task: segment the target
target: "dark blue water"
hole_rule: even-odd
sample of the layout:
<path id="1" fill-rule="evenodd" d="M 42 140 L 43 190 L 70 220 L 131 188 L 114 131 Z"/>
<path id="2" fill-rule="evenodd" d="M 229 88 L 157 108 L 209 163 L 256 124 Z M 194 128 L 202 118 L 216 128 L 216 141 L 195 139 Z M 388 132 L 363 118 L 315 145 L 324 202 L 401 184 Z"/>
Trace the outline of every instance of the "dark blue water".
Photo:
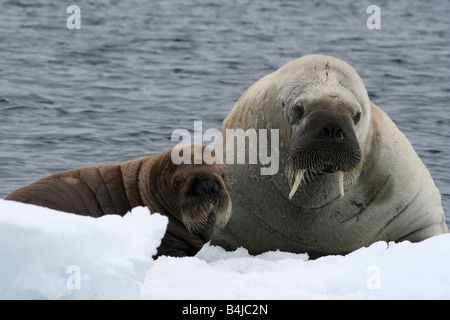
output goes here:
<path id="1" fill-rule="evenodd" d="M 381 30 L 369 30 L 366 26 L 368 1 L 210 1 L 201 0 L 185 1 L 160 0 L 106 1 L 9 0 L 1 2 L 0 19 L 0 199 L 19 187 L 52 173 L 83 166 L 101 163 L 114 163 L 165 150 L 177 144 L 170 139 L 172 131 L 178 128 L 193 130 L 193 120 L 203 120 L 203 129 L 218 128 L 238 98 L 252 83 L 289 61 L 306 54 L 319 53 L 336 56 L 350 63 L 360 74 L 373 101 L 387 112 L 409 139 L 429 169 L 441 193 L 448 224 L 450 220 L 450 31 L 448 24 L 450 5 L 447 0 L 428 2 L 410 1 L 380 2 L 381 16 Z M 66 28 L 67 8 L 72 3 L 81 8 L 81 30 L 70 30 Z"/>

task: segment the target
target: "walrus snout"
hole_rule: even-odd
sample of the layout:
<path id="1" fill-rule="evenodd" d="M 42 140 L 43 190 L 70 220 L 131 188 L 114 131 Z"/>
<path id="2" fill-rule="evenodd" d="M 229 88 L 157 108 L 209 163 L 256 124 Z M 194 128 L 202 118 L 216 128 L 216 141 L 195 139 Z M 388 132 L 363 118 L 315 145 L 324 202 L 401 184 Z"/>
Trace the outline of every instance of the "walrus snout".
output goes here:
<path id="1" fill-rule="evenodd" d="M 217 182 L 211 179 L 204 179 L 197 183 L 194 189 L 196 195 L 199 196 L 204 196 L 211 195 L 218 192 L 220 190 L 219 185 Z"/>
<path id="2" fill-rule="evenodd" d="M 324 174 L 329 173 L 334 173 L 338 171 L 348 172 L 357 167 L 361 159 L 361 150 L 353 126 L 353 121 L 350 115 L 320 110 L 312 112 L 307 115 L 294 136 L 294 137 L 289 159 L 292 168 L 296 170 L 306 170 L 312 173 Z"/>
<path id="3" fill-rule="evenodd" d="M 304 135 L 309 135 L 311 140 L 321 141 L 326 140 L 332 142 L 341 142 L 348 141 L 357 143 L 353 147 L 359 146 L 353 127 L 351 117 L 348 115 L 324 111 L 317 111 L 311 113 L 307 119 L 304 129 L 302 130 Z"/>
<path id="4" fill-rule="evenodd" d="M 321 131 L 321 135 L 324 137 L 328 139 L 333 139 L 337 141 L 343 141 L 346 137 L 346 135 L 344 131 L 340 127 L 340 126 L 332 124 L 327 125 L 323 126 Z"/>
<path id="5" fill-rule="evenodd" d="M 190 233 L 205 234 L 206 231 L 211 236 L 213 228 L 221 228 L 228 222 L 231 212 L 231 199 L 228 193 L 225 180 L 226 172 L 216 171 L 219 167 L 206 167 L 201 173 L 197 173 L 192 166 L 190 172 L 184 183 L 184 187 L 181 191 L 179 198 L 181 211 L 181 219 Z M 222 169 L 226 170 L 224 166 Z"/>

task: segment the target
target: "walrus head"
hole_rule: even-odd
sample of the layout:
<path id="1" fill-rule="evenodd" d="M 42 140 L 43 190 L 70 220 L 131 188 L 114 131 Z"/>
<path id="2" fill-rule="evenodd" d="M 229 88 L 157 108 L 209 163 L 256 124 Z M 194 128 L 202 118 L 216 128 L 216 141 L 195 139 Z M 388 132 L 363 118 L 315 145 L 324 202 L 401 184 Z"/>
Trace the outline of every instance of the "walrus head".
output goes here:
<path id="1" fill-rule="evenodd" d="M 226 188 L 227 174 L 226 167 L 222 164 L 208 164 L 204 163 L 198 164 L 179 164 L 173 174 L 171 183 L 174 190 L 177 195 L 177 204 L 180 209 L 181 219 L 189 232 L 198 234 L 203 237 L 208 241 L 212 235 L 213 228 L 223 228 L 230 218 L 231 210 L 231 201 Z"/>
<path id="2" fill-rule="evenodd" d="M 320 206 L 324 198 L 331 199 L 335 198 L 335 192 L 329 187 L 331 182 L 336 176 L 341 196 L 359 174 L 370 145 L 366 140 L 370 138 L 371 114 L 370 101 L 364 85 L 358 74 L 350 65 L 334 57 L 321 55 L 308 55 L 292 61 L 257 81 L 242 95 L 231 112 L 224 121 L 222 135 L 229 129 L 279 129 L 280 143 L 279 149 L 280 163 L 285 163 L 285 171 L 275 174 L 271 181 L 284 190 L 287 177 L 291 187 L 289 197 L 291 199 L 302 182 L 310 184 L 314 189 L 303 192 L 304 196 L 321 188 L 320 200 L 314 201 Z M 301 205 L 313 198 L 302 196 Z M 277 151 L 277 146 L 271 146 L 271 150 Z"/>
<path id="3" fill-rule="evenodd" d="M 338 182 L 340 195 L 344 196 L 344 191 L 359 173 L 363 156 L 361 146 L 367 134 L 370 105 L 366 90 L 356 71 L 344 62 L 331 57 L 321 56 L 308 56 L 298 61 L 295 70 L 286 74 L 288 84 L 281 90 L 282 102 L 290 134 L 290 146 L 286 159 L 286 172 L 291 185 L 291 191 L 288 197 L 291 199 L 300 185 L 322 175 L 336 175 Z"/>
<path id="4" fill-rule="evenodd" d="M 152 159 L 147 163 L 151 169 L 143 175 L 142 183 L 148 178 L 149 183 L 147 189 L 143 184 L 142 189 L 150 191 L 144 196 L 145 200 L 156 212 L 160 212 L 169 216 L 169 223 L 168 232 L 173 234 L 173 237 L 182 238 L 185 243 L 189 243 L 197 249 L 201 248 L 200 243 L 205 243 L 210 240 L 215 229 L 223 228 L 230 218 L 231 212 L 231 199 L 226 187 L 227 177 L 227 170 L 224 164 L 216 163 L 213 150 L 205 146 L 199 145 L 180 145 Z M 179 155 L 182 161 L 174 161 Z"/>
<path id="5" fill-rule="evenodd" d="M 361 160 L 361 149 L 355 132 L 355 128 L 360 120 L 361 112 L 358 108 L 333 98 L 316 101 L 297 101 L 291 112 L 293 132 L 291 149 L 287 159 L 287 169 L 290 179 L 294 182 L 289 198 L 293 196 L 297 188 L 301 183 L 303 179 L 310 179 L 317 175 L 338 173 L 340 192 L 342 197 L 344 190 L 344 173 L 352 173 L 358 166 Z"/>

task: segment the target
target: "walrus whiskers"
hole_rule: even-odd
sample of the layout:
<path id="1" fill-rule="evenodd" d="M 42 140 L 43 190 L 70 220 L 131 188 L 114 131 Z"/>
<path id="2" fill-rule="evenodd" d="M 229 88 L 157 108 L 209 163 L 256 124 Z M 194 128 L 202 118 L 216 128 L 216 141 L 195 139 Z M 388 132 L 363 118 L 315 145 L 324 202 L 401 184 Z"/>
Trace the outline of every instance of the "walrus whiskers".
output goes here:
<path id="1" fill-rule="evenodd" d="M 189 233 L 194 234 L 200 230 L 206 228 L 209 222 L 209 215 L 206 213 L 212 213 L 215 207 L 215 214 L 216 218 L 215 223 L 215 228 L 222 229 L 227 223 L 231 216 L 232 204 L 229 198 L 222 197 L 213 201 L 206 201 L 197 203 L 191 199 L 189 200 L 185 200 L 182 206 L 182 212 L 181 217 L 182 221 Z"/>

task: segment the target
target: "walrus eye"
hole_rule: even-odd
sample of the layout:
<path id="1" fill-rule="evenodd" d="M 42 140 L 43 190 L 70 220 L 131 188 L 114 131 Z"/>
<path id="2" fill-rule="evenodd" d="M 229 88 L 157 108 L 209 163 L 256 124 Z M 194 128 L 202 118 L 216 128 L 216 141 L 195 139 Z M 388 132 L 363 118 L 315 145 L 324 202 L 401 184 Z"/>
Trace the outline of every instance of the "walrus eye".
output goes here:
<path id="1" fill-rule="evenodd" d="M 357 112 L 355 115 L 353 121 L 354 119 L 354 123 L 356 126 L 359 122 L 361 117 L 361 112 Z"/>
<path id="2" fill-rule="evenodd" d="M 179 179 L 176 179 L 174 182 L 174 187 L 178 188 L 181 187 L 182 183 L 183 182 Z"/>
<path id="3" fill-rule="evenodd" d="M 293 109 L 294 115 L 297 121 L 301 120 L 304 114 L 304 109 L 302 105 L 302 104 L 299 103 L 295 105 Z"/>

